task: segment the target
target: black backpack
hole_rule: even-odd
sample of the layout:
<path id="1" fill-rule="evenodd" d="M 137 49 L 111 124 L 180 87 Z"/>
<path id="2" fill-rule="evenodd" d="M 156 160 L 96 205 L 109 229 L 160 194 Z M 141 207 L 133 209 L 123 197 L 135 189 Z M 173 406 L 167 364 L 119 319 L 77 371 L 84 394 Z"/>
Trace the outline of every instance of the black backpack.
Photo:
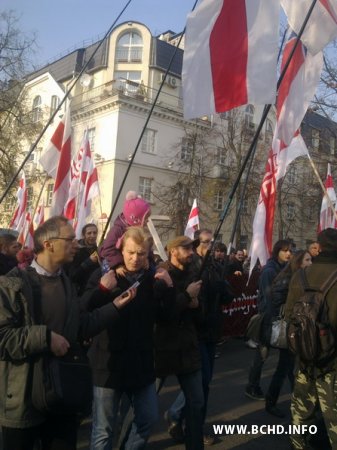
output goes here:
<path id="1" fill-rule="evenodd" d="M 323 367 L 329 362 L 336 351 L 336 338 L 332 329 L 329 323 L 328 314 L 328 306 L 326 300 L 326 296 L 331 287 L 337 282 L 337 270 L 335 270 L 321 286 L 318 290 L 310 288 L 306 275 L 305 270 L 301 269 L 300 276 L 304 289 L 304 294 L 295 302 L 292 314 L 289 321 L 287 334 L 289 350 L 298 356 L 302 365 L 307 366 Z"/>

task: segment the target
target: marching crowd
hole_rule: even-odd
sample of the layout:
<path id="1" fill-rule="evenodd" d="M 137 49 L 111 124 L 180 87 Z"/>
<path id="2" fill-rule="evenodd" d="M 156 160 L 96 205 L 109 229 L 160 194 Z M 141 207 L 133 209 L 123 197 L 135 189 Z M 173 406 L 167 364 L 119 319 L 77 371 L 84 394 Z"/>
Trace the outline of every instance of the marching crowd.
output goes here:
<path id="1" fill-rule="evenodd" d="M 121 449 L 141 449 L 145 447 L 158 416 L 158 394 L 168 376 L 175 375 L 182 390 L 165 414 L 170 436 L 189 450 L 197 450 L 213 444 L 214 438 L 204 433 L 210 385 L 212 380 L 216 345 L 223 335 L 222 308 L 234 298 L 226 278 L 230 274 L 240 276 L 249 270 L 249 258 L 240 248 L 227 257 L 227 247 L 221 243 L 215 243 L 211 257 L 206 257 L 214 236 L 211 231 L 203 228 L 194 240 L 184 236 L 178 236 L 166 243 L 167 260 L 163 260 L 153 252 L 153 241 L 145 226 L 151 212 L 149 204 L 137 195 L 128 195 L 120 212 L 102 245 L 97 247 L 97 226 L 89 223 L 83 228 L 81 240 L 77 241 L 73 227 L 64 217 L 56 216 L 49 219 L 36 230 L 34 236 L 34 249 L 21 248 L 13 234 L 0 237 L 0 278 L 0 423 L 2 428 L 3 450 L 33 450 L 38 442 L 41 449 L 75 450 L 79 424 L 85 415 L 92 414 L 91 450 L 112 450 L 124 421 L 127 431 L 120 439 Z M 336 353 L 314 373 L 299 363 L 288 349 L 279 348 L 279 359 L 266 394 L 262 392 L 260 385 L 261 372 L 270 349 L 270 335 L 273 318 L 283 313 L 287 320 L 291 317 L 293 305 L 304 290 L 299 273 L 304 267 L 309 286 L 316 291 L 337 267 L 337 230 L 327 229 L 320 233 L 317 240 L 305 251 L 294 251 L 290 242 L 283 240 L 276 242 L 270 259 L 260 271 L 258 309 L 263 318 L 245 391 L 247 398 L 265 401 L 266 412 L 280 418 L 285 414 L 276 404 L 285 377 L 289 379 L 292 395 L 291 410 L 293 424 L 319 423 L 324 426 L 332 447 L 337 449 L 337 414 Z M 76 410 L 65 405 L 81 388 L 81 378 L 60 380 L 63 374 L 61 368 L 57 376 L 66 393 L 63 406 L 56 408 L 46 393 L 47 383 L 36 384 L 38 370 L 50 371 L 56 358 L 57 363 L 76 350 L 80 343 L 81 350 L 71 362 L 80 372 L 90 365 L 92 396 L 80 395 Z M 337 279 L 327 294 L 328 320 L 335 334 L 337 330 Z M 309 449 L 305 434 L 290 436 L 293 449 Z M 76 366 L 76 357 L 86 362 Z M 42 396 L 44 407 L 36 400 Z M 39 365 L 42 356 L 45 366 Z"/>

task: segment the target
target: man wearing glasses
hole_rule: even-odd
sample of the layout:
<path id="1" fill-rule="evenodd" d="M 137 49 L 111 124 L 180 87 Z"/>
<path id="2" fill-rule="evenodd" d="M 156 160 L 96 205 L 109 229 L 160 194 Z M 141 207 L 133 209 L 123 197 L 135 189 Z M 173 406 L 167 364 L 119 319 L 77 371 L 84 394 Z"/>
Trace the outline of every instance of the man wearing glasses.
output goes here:
<path id="1" fill-rule="evenodd" d="M 128 292 L 125 297 L 119 297 L 95 311 L 95 314 L 80 312 L 73 286 L 63 271 L 63 265 L 72 261 L 77 250 L 78 245 L 73 228 L 64 217 L 56 216 L 48 220 L 35 231 L 34 242 L 36 257 L 31 266 L 25 272 L 15 268 L 5 277 L 0 277 L 0 421 L 2 428 L 3 450 L 32 450 L 39 441 L 42 449 L 53 448 L 76 449 L 78 416 L 66 413 L 55 415 L 51 413 L 41 413 L 32 406 L 32 387 L 33 367 L 37 356 L 49 352 L 57 356 L 64 356 L 70 347 L 81 339 L 87 339 L 99 333 L 110 324 L 119 320 L 119 309 L 135 297 L 135 292 Z M 114 275 L 109 272 L 99 280 L 104 289 L 112 289 Z"/>

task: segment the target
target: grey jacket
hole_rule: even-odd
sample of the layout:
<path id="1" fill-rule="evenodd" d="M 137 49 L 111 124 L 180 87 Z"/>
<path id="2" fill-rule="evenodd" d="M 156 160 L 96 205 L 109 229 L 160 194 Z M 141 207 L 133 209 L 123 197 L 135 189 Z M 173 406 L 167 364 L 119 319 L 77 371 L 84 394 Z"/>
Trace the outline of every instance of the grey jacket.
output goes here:
<path id="1" fill-rule="evenodd" d="M 49 332 L 46 325 L 37 324 L 34 314 L 34 301 L 32 284 L 38 283 L 39 278 L 34 269 L 30 269 L 30 273 L 14 268 L 7 276 L 0 276 L 0 425 L 15 428 L 27 428 L 35 426 L 43 422 L 45 418 L 33 407 L 31 397 L 33 369 L 35 357 L 43 352 L 49 352 Z M 110 303 L 90 313 L 80 312 L 75 292 L 69 280 L 65 275 L 61 275 L 64 285 L 67 299 L 66 324 L 63 335 L 67 338 L 70 343 L 76 342 L 79 337 L 88 338 L 97 334 L 113 321 L 119 318 L 118 310 Z"/>

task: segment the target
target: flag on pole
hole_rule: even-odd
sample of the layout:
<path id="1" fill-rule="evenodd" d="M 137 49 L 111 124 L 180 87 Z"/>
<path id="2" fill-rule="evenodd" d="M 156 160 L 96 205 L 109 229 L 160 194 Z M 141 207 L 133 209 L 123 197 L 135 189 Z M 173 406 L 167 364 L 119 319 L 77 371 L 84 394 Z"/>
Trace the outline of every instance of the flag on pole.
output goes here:
<path id="1" fill-rule="evenodd" d="M 317 0 L 305 29 L 302 35 L 301 39 L 304 44 L 313 55 L 324 49 L 327 44 L 337 37 L 337 0 Z M 302 26 L 304 20 L 312 4 L 312 0 L 281 0 L 281 4 L 288 19 L 289 24 L 294 31 L 298 34 Z"/>
<path id="2" fill-rule="evenodd" d="M 90 216 L 91 210 L 92 200 L 98 196 L 99 196 L 99 189 L 97 169 L 96 168 L 91 153 L 87 131 L 86 131 L 79 151 L 82 155 L 80 159 L 81 164 L 79 174 L 79 185 L 76 208 L 74 219 L 74 227 L 77 237 L 81 238 L 81 231 L 86 222 L 86 219 Z"/>
<path id="3" fill-rule="evenodd" d="M 318 232 L 320 232 L 327 228 L 337 228 L 336 223 L 335 215 L 331 208 L 329 203 L 331 202 L 335 210 L 336 208 L 336 203 L 337 199 L 333 181 L 331 174 L 331 168 L 330 163 L 328 163 L 327 176 L 326 180 L 324 184 L 327 192 L 327 194 L 324 194 L 322 201 L 320 216 L 320 224 L 319 222 Z M 327 195 L 331 201 L 328 202 Z"/>
<path id="4" fill-rule="evenodd" d="M 197 200 L 195 199 L 194 198 L 192 206 L 188 219 L 186 227 L 184 233 L 184 235 L 189 237 L 190 239 L 194 239 L 194 235 L 195 231 L 199 229 L 199 211 L 197 205 Z"/>
<path id="5" fill-rule="evenodd" d="M 21 180 L 20 178 L 19 187 L 17 193 L 17 206 L 15 210 L 9 226 L 15 230 L 19 230 L 19 227 L 26 213 L 27 204 L 28 200 L 28 193 L 25 176 L 24 172 L 22 170 Z"/>
<path id="6" fill-rule="evenodd" d="M 254 217 L 252 242 L 250 250 L 251 261 L 250 270 L 250 274 L 259 258 L 260 265 L 265 265 L 272 251 L 272 238 L 276 200 L 277 181 L 284 177 L 289 164 L 297 158 L 308 154 L 307 148 L 301 135 L 298 133 L 293 139 L 291 143 L 288 147 L 281 143 L 278 139 L 274 139 L 272 148 L 269 152 L 265 175 L 262 183 L 256 212 Z"/>
<path id="7" fill-rule="evenodd" d="M 35 213 L 33 220 L 34 227 L 35 229 L 37 228 L 44 223 L 44 207 L 42 203 L 41 205 L 39 205 Z"/>
<path id="8" fill-rule="evenodd" d="M 262 104 L 274 104 L 276 94 L 276 70 L 278 47 L 279 9 L 279 0 L 203 0 L 187 18 L 182 77 L 184 108 L 184 117 L 188 119 L 218 112 L 223 112 L 247 103 Z"/>
<path id="9" fill-rule="evenodd" d="M 34 229 L 31 215 L 30 211 L 27 211 L 22 218 L 19 229 L 19 235 L 17 241 L 21 243 L 24 247 L 34 248 L 34 243 L 33 239 L 34 233 Z"/>
<path id="10" fill-rule="evenodd" d="M 66 202 L 68 197 L 70 182 L 71 145 L 71 133 L 70 110 L 70 105 L 69 105 L 61 121 L 58 125 L 46 150 L 40 159 L 40 163 L 44 169 L 55 181 L 53 193 L 53 197 L 51 211 L 51 215 L 55 215 L 62 214 Z"/>
<path id="11" fill-rule="evenodd" d="M 314 95 L 319 82 L 323 64 L 323 57 L 321 52 L 313 56 L 309 53 L 301 42 L 299 42 L 282 81 L 278 93 L 276 109 L 277 109 L 277 123 L 278 139 L 288 145 L 290 144 L 294 135 L 299 128 L 309 105 Z M 281 71 L 282 71 L 294 47 L 297 37 L 295 33 L 291 32 L 283 52 Z"/>

